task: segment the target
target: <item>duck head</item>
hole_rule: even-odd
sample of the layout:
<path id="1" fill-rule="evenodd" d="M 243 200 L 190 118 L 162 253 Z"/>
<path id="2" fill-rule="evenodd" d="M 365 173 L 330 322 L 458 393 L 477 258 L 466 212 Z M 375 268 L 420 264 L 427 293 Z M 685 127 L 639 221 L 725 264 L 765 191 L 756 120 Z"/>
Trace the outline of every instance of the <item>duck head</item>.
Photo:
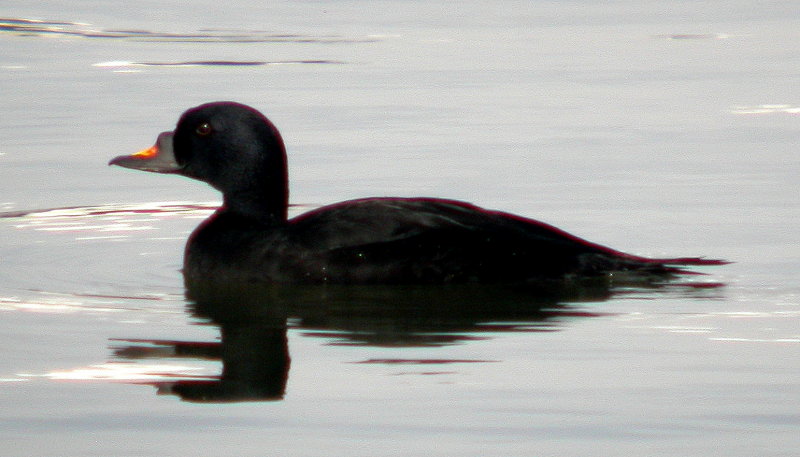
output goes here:
<path id="1" fill-rule="evenodd" d="M 174 131 L 161 133 L 153 146 L 133 154 L 116 157 L 108 164 L 145 171 L 176 174 L 206 182 L 223 193 L 225 209 L 260 218 L 264 216 L 285 220 L 288 203 L 288 182 L 285 147 L 278 129 L 260 112 L 248 106 L 233 102 L 213 102 L 187 110 L 180 118 Z"/>

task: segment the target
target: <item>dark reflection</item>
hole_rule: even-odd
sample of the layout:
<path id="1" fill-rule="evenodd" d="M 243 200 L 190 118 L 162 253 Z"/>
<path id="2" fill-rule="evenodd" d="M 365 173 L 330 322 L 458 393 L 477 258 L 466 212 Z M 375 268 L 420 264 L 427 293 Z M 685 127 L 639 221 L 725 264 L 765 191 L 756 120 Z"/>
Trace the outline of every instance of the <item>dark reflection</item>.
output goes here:
<path id="1" fill-rule="evenodd" d="M 297 327 L 304 330 L 304 335 L 331 338 L 331 344 L 382 346 L 440 346 L 484 338 L 481 334 L 503 331 L 522 331 L 535 332 L 556 330 L 559 325 L 554 318 L 585 314 L 565 304 L 569 302 L 606 300 L 609 294 L 608 290 L 595 288 L 541 289 L 534 291 L 524 288 L 494 285 L 402 286 L 352 286 L 331 285 L 289 289 L 282 287 L 275 300 L 290 304 L 290 316 L 298 318 Z"/>
<path id="2" fill-rule="evenodd" d="M 181 61 L 159 62 L 154 61 L 144 62 L 112 62 L 99 65 L 97 66 L 161 66 L 174 67 L 197 66 L 255 66 L 278 65 L 301 64 L 346 64 L 342 61 L 314 59 L 312 60 L 291 60 L 269 61 L 248 61 L 224 60 L 199 60 Z"/>
<path id="3" fill-rule="evenodd" d="M 298 329 L 306 335 L 330 338 L 332 344 L 395 346 L 440 346 L 488 338 L 491 332 L 543 332 L 559 330 L 571 318 L 597 316 L 578 307 L 576 303 L 604 301 L 613 294 L 606 283 L 583 283 L 578 285 L 523 287 L 475 285 L 427 286 L 384 286 L 215 284 L 211 281 L 187 285 L 190 312 L 202 320 L 220 328 L 220 342 L 196 342 L 124 340 L 131 345 L 116 347 L 116 356 L 121 359 L 166 358 L 180 357 L 205 360 L 220 360 L 223 367 L 220 375 L 201 379 L 178 375 L 168 381 L 150 382 L 163 394 L 174 394 L 187 401 L 214 402 L 277 400 L 283 398 L 289 373 L 290 359 L 287 341 L 287 328 Z M 361 363 L 419 363 L 440 364 L 490 361 L 441 359 L 420 361 L 393 359 L 368 360 Z"/>

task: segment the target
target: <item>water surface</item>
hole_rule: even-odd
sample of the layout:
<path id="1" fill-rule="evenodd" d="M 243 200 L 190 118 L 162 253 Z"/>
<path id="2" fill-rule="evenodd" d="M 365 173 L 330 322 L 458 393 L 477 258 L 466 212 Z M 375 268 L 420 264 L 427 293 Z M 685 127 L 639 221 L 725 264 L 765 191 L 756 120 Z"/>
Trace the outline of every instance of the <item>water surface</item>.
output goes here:
<path id="1" fill-rule="evenodd" d="M 173 3 L 73 2 L 68 10 L 56 2 L 8 2 L 0 26 L 0 139 L 0 328 L 6 344 L 0 354 L 0 441 L 6 455 L 246 455 L 267 452 L 295 456 L 343 453 L 350 455 L 794 455 L 800 442 L 798 232 L 800 204 L 796 67 L 800 64 L 800 27 L 792 4 L 769 3 L 754 9 L 751 2 L 537 2 L 430 4 L 422 2 L 295 2 L 283 5 L 235 2 L 221 11 L 214 2 Z M 736 262 L 692 279 L 693 286 L 618 289 L 605 295 L 591 291 L 534 299 L 496 291 L 363 291 L 291 298 L 272 308 L 260 306 L 264 295 L 239 297 L 236 309 L 214 306 L 234 299 L 188 300 L 180 273 L 185 238 L 218 204 L 219 196 L 201 182 L 105 167 L 109 158 L 149 146 L 188 107 L 212 100 L 236 100 L 262 109 L 281 130 L 288 147 L 294 214 L 325 203 L 370 195 L 429 196 L 456 198 L 533 217 L 618 249 L 651 256 L 707 255 Z"/>

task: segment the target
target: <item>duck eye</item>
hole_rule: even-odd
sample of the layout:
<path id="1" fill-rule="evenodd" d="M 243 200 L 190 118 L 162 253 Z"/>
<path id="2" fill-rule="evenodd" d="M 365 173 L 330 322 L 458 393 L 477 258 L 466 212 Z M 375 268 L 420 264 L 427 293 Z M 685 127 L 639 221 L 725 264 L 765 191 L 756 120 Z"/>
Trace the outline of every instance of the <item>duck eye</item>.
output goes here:
<path id="1" fill-rule="evenodd" d="M 196 133 L 200 136 L 207 136 L 211 134 L 213 130 L 209 122 L 205 122 L 200 124 L 199 124 L 196 129 Z"/>

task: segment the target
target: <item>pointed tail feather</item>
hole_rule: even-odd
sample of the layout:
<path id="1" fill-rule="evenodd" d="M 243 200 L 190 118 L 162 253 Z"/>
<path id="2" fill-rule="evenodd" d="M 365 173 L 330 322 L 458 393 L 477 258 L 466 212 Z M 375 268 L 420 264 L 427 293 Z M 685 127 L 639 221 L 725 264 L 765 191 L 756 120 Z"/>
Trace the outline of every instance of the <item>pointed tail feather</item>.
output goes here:
<path id="1" fill-rule="evenodd" d="M 701 257 L 682 257 L 680 258 L 640 258 L 637 260 L 642 260 L 648 263 L 653 264 L 681 266 L 701 266 L 705 265 L 710 266 L 717 265 L 724 265 L 732 263 L 732 262 L 720 259 L 708 259 Z"/>
<path id="2" fill-rule="evenodd" d="M 638 264 L 638 268 L 634 266 L 634 270 L 638 270 L 644 272 L 651 272 L 672 275 L 705 275 L 706 273 L 691 270 L 685 267 L 700 266 L 716 266 L 725 265 L 732 262 L 720 259 L 708 259 L 699 257 L 661 258 L 651 258 L 626 255 L 626 260 L 631 261 L 635 264 Z"/>

